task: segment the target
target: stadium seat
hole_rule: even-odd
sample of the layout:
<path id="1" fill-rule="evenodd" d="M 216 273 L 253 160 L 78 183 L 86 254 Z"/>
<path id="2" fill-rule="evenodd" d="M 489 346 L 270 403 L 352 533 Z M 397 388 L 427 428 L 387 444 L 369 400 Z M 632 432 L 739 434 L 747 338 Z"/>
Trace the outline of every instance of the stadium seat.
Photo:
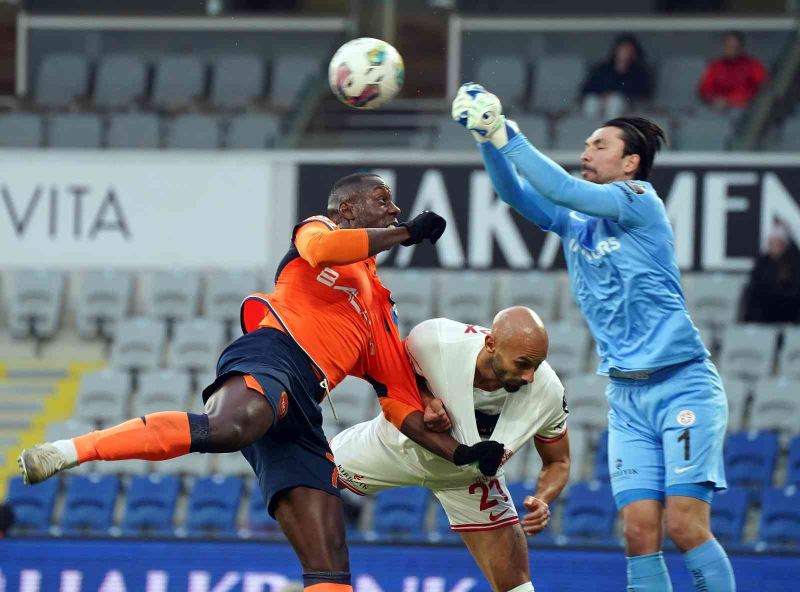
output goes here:
<path id="1" fill-rule="evenodd" d="M 487 82 L 492 93 L 503 99 L 504 107 L 522 103 L 525 98 L 527 91 L 529 69 L 527 64 L 519 54 L 511 54 L 507 55 L 485 55 L 478 59 L 475 68 L 474 80 Z"/>
<path id="2" fill-rule="evenodd" d="M 110 339 L 114 334 L 117 323 L 127 314 L 133 290 L 133 280 L 130 273 L 119 270 L 104 269 L 85 272 L 82 276 L 77 301 L 76 321 L 79 334 L 84 338 L 102 337 Z"/>
<path id="3" fill-rule="evenodd" d="M 61 527 L 64 534 L 93 535 L 106 535 L 113 523 L 113 512 L 120 483 L 116 476 L 108 475 L 90 475 L 88 476 L 72 476 L 67 481 L 67 488 L 62 515 Z"/>
<path id="4" fill-rule="evenodd" d="M 589 541 L 608 544 L 613 544 L 613 533 L 614 523 L 617 511 L 614 503 L 610 485 L 594 482 L 587 483 L 577 483 L 569 489 L 562 520 L 562 532 L 569 538 L 570 542 L 579 541 Z"/>
<path id="5" fill-rule="evenodd" d="M 774 326 L 747 324 L 730 326 L 725 329 L 722 336 L 722 347 L 720 364 L 726 375 L 732 375 L 750 379 L 757 379 L 765 377 L 771 374 L 774 362 L 777 340 L 777 332 Z"/>
<path id="6" fill-rule="evenodd" d="M 692 318 L 695 324 L 699 326 L 710 326 L 716 328 L 727 326 L 735 321 L 741 292 L 746 278 L 729 274 L 713 274 L 688 274 L 684 275 L 686 301 Z"/>
<path id="7" fill-rule="evenodd" d="M 136 317 L 122 320 L 118 325 L 117 334 L 111 351 L 111 366 L 115 368 L 138 371 L 154 369 L 160 366 L 166 338 L 166 328 L 163 323 L 147 318 Z"/>
<path id="8" fill-rule="evenodd" d="M 535 475 L 534 478 L 524 481 L 507 481 L 507 485 L 508 493 L 512 500 L 518 514 L 524 514 L 526 510 L 523 503 L 525 498 L 533 494 L 536 487 Z"/>
<path id="9" fill-rule="evenodd" d="M 236 536 L 236 518 L 243 490 L 243 481 L 237 477 L 214 476 L 197 479 L 188 498 L 186 529 L 190 536 L 207 537 Z"/>
<path id="10" fill-rule="evenodd" d="M 751 420 L 750 428 L 760 430 L 774 430 L 786 435 L 796 432 L 800 426 L 800 382 L 781 378 L 760 381 L 756 386 L 753 407 L 750 414 Z"/>
<path id="11" fill-rule="evenodd" d="M 748 432 L 729 435 L 726 442 L 724 454 L 726 475 L 729 486 L 733 486 L 745 488 L 750 492 L 752 502 L 756 500 L 760 490 L 771 486 L 778 453 L 778 441 L 775 434 L 767 432 Z"/>
<path id="12" fill-rule="evenodd" d="M 464 151 L 475 150 L 475 141 L 471 134 L 460 125 L 456 124 L 450 117 L 440 122 L 433 130 L 431 138 L 432 140 L 432 147 L 437 150 L 447 150 L 451 151 L 460 150 Z"/>
<path id="13" fill-rule="evenodd" d="M 187 399 L 191 389 L 190 378 L 187 373 L 173 370 L 156 370 L 143 373 L 139 376 L 138 391 L 133 398 L 132 413 L 135 417 L 160 411 L 171 410 L 180 410 L 185 408 Z"/>
<path id="14" fill-rule="evenodd" d="M 704 58 L 690 55 L 668 57 L 660 64 L 655 92 L 655 101 L 659 107 L 673 112 L 685 113 L 687 109 L 699 106 L 700 102 L 697 92 L 697 85 L 705 69 L 706 64 Z"/>
<path id="15" fill-rule="evenodd" d="M 568 112 L 577 105 L 577 98 L 586 73 L 586 65 L 584 59 L 578 55 L 545 55 L 538 58 L 534 65 L 532 107 L 536 110 L 544 111 L 549 113 Z M 583 141 L 590 130 L 586 128 L 581 143 L 571 148 L 575 149 L 581 146 Z"/>
<path id="16" fill-rule="evenodd" d="M 12 337 L 20 338 L 33 337 L 38 340 L 53 337 L 60 324 L 65 287 L 65 279 L 63 273 L 38 269 L 19 269 L 11 274 L 7 295 L 9 327 Z"/>
<path id="17" fill-rule="evenodd" d="M 794 115 L 785 121 L 779 131 L 777 139 L 778 143 L 775 149 L 787 151 L 800 151 L 800 116 Z"/>
<path id="18" fill-rule="evenodd" d="M 570 376 L 580 375 L 586 371 L 587 353 L 592 342 L 591 337 L 587 329 L 563 322 L 546 325 L 549 337 L 549 348 L 547 360 L 562 380 Z"/>
<path id="19" fill-rule="evenodd" d="M 102 423 L 106 425 L 116 423 L 128 416 L 127 409 L 128 396 L 131 389 L 129 376 L 125 373 L 110 369 L 105 369 L 84 374 L 81 378 L 75 409 L 75 417 L 82 420 Z"/>
<path id="20" fill-rule="evenodd" d="M 178 115 L 168 123 L 165 146 L 170 149 L 188 149 L 215 150 L 219 148 L 221 143 L 219 123 L 218 119 L 212 115 L 193 113 Z"/>
<path id="21" fill-rule="evenodd" d="M 371 401 L 377 397 L 375 390 L 371 384 L 365 380 L 348 375 L 330 394 L 338 420 L 334 421 L 343 429 L 372 418 L 367 416 Z M 334 419 L 329 403 L 325 400 L 322 404 L 325 424 Z"/>
<path id="22" fill-rule="evenodd" d="M 168 320 L 179 320 L 192 318 L 196 316 L 198 310 L 200 297 L 200 277 L 198 273 L 188 270 L 156 271 L 149 276 L 146 297 L 146 309 L 148 316 Z"/>
<path id="23" fill-rule="evenodd" d="M 535 478 L 535 475 L 531 475 L 529 471 L 529 462 L 528 458 L 530 454 L 538 454 L 532 450 L 532 446 L 525 445 L 519 450 L 507 461 L 501 466 L 507 483 L 522 482 L 530 478 Z"/>
<path id="24" fill-rule="evenodd" d="M 784 339 L 779 358 L 778 366 L 780 375 L 793 380 L 800 380 L 800 328 L 796 327 L 789 327 L 784 330 Z"/>
<path id="25" fill-rule="evenodd" d="M 491 327 L 494 314 L 493 308 L 494 298 L 494 284 L 491 274 L 478 272 L 445 272 L 439 274 L 439 289 L 437 295 L 437 309 L 442 316 L 467 324 L 476 324 L 486 327 Z"/>
<path id="26" fill-rule="evenodd" d="M 604 430 L 599 436 L 597 440 L 597 445 L 595 449 L 593 479 L 606 483 L 610 483 L 610 477 L 608 459 L 608 431 Z"/>
<path id="27" fill-rule="evenodd" d="M 581 150 L 585 140 L 589 135 L 604 122 L 600 119 L 582 116 L 584 115 L 569 115 L 560 119 L 556 125 L 553 146 L 554 149 L 576 151 Z"/>
<path id="28" fill-rule="evenodd" d="M 512 114 L 511 119 L 515 121 L 520 129 L 531 142 L 539 149 L 549 149 L 551 146 L 551 135 L 549 129 L 549 121 L 546 116 L 539 114 L 521 114 Z"/>
<path id="29" fill-rule="evenodd" d="M 9 488 L 6 502 L 14 510 L 15 522 L 13 529 L 13 534 L 46 534 L 49 529 L 54 506 L 60 483 L 59 479 L 52 479 L 39 483 L 32 487 L 24 485 L 21 477 L 14 477 L 9 480 Z"/>
<path id="30" fill-rule="evenodd" d="M 64 421 L 49 423 L 45 430 L 45 440 L 49 442 L 64 439 L 70 439 L 76 436 L 87 433 L 95 429 L 94 422 L 85 420 L 77 417 L 74 417 Z"/>
<path id="31" fill-rule="evenodd" d="M 157 149 L 160 144 L 160 126 L 158 117 L 150 113 L 124 113 L 111 115 L 107 141 L 107 147 L 111 149 Z"/>
<path id="32" fill-rule="evenodd" d="M 788 454 L 786 470 L 786 476 L 785 485 L 800 485 L 800 435 L 796 435 L 790 442 L 788 448 Z"/>
<path id="33" fill-rule="evenodd" d="M 242 453 L 237 451 L 232 453 L 218 454 L 212 455 L 216 461 L 215 474 L 245 477 L 252 477 L 254 472 L 251 466 Z"/>
<path id="34" fill-rule="evenodd" d="M 449 520 L 446 513 L 440 503 L 437 502 L 435 519 L 433 528 L 429 534 L 429 539 L 433 542 L 455 542 L 460 541 L 460 536 L 455 532 L 451 530 Z"/>
<path id="35" fill-rule="evenodd" d="M 169 365 L 175 368 L 196 371 L 215 366 L 217 359 L 225 344 L 224 326 L 221 321 L 204 318 L 196 318 L 176 323 L 173 338 L 170 346 Z"/>
<path id="36" fill-rule="evenodd" d="M 402 487 L 382 491 L 376 494 L 373 521 L 373 529 L 376 536 L 382 540 L 414 540 L 423 537 L 424 524 L 429 496 L 428 489 L 421 487 Z"/>
<path id="37" fill-rule="evenodd" d="M 133 476 L 128 490 L 122 529 L 122 534 L 128 536 L 169 536 L 173 535 L 172 522 L 181 483 L 177 477 L 170 475 Z"/>
<path id="38" fill-rule="evenodd" d="M 263 538 L 277 534 L 278 530 L 277 522 L 270 517 L 267 511 L 266 505 L 259 486 L 255 483 L 247 503 L 246 531 L 251 537 Z"/>
<path id="39" fill-rule="evenodd" d="M 566 379 L 564 383 L 569 411 L 569 425 L 576 427 L 586 427 L 596 429 L 604 429 L 608 422 L 608 404 L 605 394 L 608 378 L 594 374 L 585 374 Z"/>
<path id="40" fill-rule="evenodd" d="M 519 305 L 526 306 L 537 312 L 547 325 L 557 317 L 557 310 L 560 293 L 560 283 L 556 274 L 540 272 L 506 272 L 497 274 L 498 292 L 497 310 Z"/>
<path id="41" fill-rule="evenodd" d="M 715 493 L 711 507 L 712 530 L 716 538 L 722 542 L 736 544 L 741 542 L 748 508 L 748 495 L 746 491 L 734 488 L 725 490 Z"/>
<path id="42" fill-rule="evenodd" d="M 785 545 L 796 547 L 800 544 L 800 497 L 796 486 L 792 486 L 782 489 L 765 489 L 762 501 L 761 520 L 759 530 L 759 540 L 769 544 Z"/>
<path id="43" fill-rule="evenodd" d="M 745 416 L 744 413 L 746 408 L 749 391 L 748 383 L 741 379 L 735 377 L 723 376 L 722 380 L 725 390 L 728 402 L 729 415 L 727 428 L 729 432 L 736 432 L 753 426 L 746 426 L 744 420 Z"/>
<path id="44" fill-rule="evenodd" d="M 585 473 L 592 468 L 588 466 L 588 444 L 590 432 L 577 426 L 569 426 L 569 419 L 567 419 L 570 451 L 570 465 L 569 482 L 570 484 L 582 481 L 586 481 L 589 476 Z M 529 473 L 529 477 L 534 479 L 538 477 L 538 471 L 541 466 L 541 460 L 537 452 L 532 449 L 531 454 L 536 457 L 538 464 L 537 472 L 533 474 Z M 536 463 L 530 463 L 533 468 Z"/>
<path id="45" fill-rule="evenodd" d="M 99 149 L 102 144 L 102 123 L 98 114 L 84 113 L 70 113 L 68 114 L 57 114 L 50 117 L 47 144 L 50 148 L 71 149 Z"/>
<path id="46" fill-rule="evenodd" d="M 247 295 L 260 290 L 266 290 L 258 274 L 248 270 L 224 271 L 220 270 L 212 272 L 207 276 L 204 308 L 206 317 L 225 322 L 228 330 L 226 337 L 229 339 L 239 335 L 239 315 L 241 302 Z"/>
<path id="47" fill-rule="evenodd" d="M 193 476 L 197 477 L 210 475 L 213 458 L 212 454 L 189 453 L 185 455 L 164 461 L 155 461 L 149 463 L 154 473 L 163 474 Z"/>
<path id="48" fill-rule="evenodd" d="M 96 107 L 103 109 L 114 109 L 127 108 L 134 105 L 145 96 L 147 81 L 147 68 L 143 60 L 138 55 L 120 54 L 103 56 L 99 62 L 97 68 L 93 101 Z"/>
<path id="49" fill-rule="evenodd" d="M 270 100 L 273 106 L 284 109 L 289 108 L 297 95 L 309 81 L 321 76 L 321 63 L 319 59 L 313 56 L 293 54 L 279 54 L 276 58 L 273 66 L 270 84 Z"/>
<path id="50" fill-rule="evenodd" d="M 132 477 L 138 477 L 149 474 L 150 465 L 155 464 L 148 461 L 137 459 L 132 459 L 128 460 L 108 461 L 91 462 L 81 466 L 86 466 L 85 473 L 94 473 L 106 475 L 122 475 Z"/>
<path id="51" fill-rule="evenodd" d="M 203 94 L 205 83 L 205 68 L 198 58 L 190 55 L 165 55 L 158 58 L 155 68 L 151 103 L 155 108 L 165 110 L 172 110 L 186 107 Z"/>
<path id="52" fill-rule="evenodd" d="M 434 317 L 434 277 L 432 272 L 404 270 L 389 270 L 381 272 L 381 279 L 384 286 L 391 290 L 391 297 L 397 306 L 399 319 L 401 336 L 406 336 L 411 329 L 421 322 Z"/>
<path id="53" fill-rule="evenodd" d="M 229 149 L 258 150 L 276 147 L 281 125 L 280 119 L 273 114 L 261 113 L 246 113 L 237 115 L 230 122 L 226 136 L 225 147 Z"/>
<path id="54" fill-rule="evenodd" d="M 53 53 L 44 56 L 39 64 L 34 91 L 34 101 L 41 107 L 66 107 L 74 100 L 87 94 L 89 78 L 89 67 L 86 57 L 82 55 L 72 54 Z"/>
<path id="55" fill-rule="evenodd" d="M 216 109 L 242 109 L 264 95 L 266 75 L 265 65 L 258 55 L 243 54 L 239 55 L 220 55 L 211 63 L 211 79 L 210 102 Z"/>
<path id="56" fill-rule="evenodd" d="M 0 115 L 0 147 L 23 148 L 39 148 L 43 145 L 44 132 L 43 117 L 37 114 L 13 112 Z"/>
<path id="57" fill-rule="evenodd" d="M 675 147 L 681 150 L 691 150 L 695 151 L 710 150 L 722 151 L 726 149 L 733 132 L 731 121 L 724 117 L 704 115 L 682 117 L 675 135 Z"/>

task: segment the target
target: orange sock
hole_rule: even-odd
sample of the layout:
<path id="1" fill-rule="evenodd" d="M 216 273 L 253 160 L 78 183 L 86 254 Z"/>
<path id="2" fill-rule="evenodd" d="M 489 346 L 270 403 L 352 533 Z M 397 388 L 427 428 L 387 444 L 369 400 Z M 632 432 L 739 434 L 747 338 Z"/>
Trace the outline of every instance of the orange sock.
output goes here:
<path id="1" fill-rule="evenodd" d="M 352 586 L 348 584 L 330 583 L 318 583 L 304 588 L 304 592 L 353 592 Z"/>
<path id="2" fill-rule="evenodd" d="M 152 460 L 165 460 L 184 455 L 190 452 L 192 440 L 188 413 L 184 412 L 169 411 L 160 412 L 129 420 L 116 426 L 103 430 L 92 432 L 72 439 L 77 451 L 79 464 L 90 461 L 135 459 Z"/>

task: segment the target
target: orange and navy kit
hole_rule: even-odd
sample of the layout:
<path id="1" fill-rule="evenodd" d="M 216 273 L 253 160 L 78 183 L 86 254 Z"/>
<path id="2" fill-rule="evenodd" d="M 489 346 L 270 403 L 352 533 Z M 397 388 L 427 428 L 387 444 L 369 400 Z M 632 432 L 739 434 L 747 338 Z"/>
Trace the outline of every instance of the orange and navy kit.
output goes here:
<path id="1" fill-rule="evenodd" d="M 263 437 L 242 451 L 257 473 L 270 515 L 273 511 L 271 500 L 277 492 L 298 486 L 314 487 L 338 495 L 335 467 L 322 427 L 321 402 L 346 375 L 357 376 L 369 381 L 375 388 L 385 416 L 398 428 L 410 412 L 423 410 L 421 399 L 397 329 L 396 312 L 388 291 L 377 277 L 375 258 L 368 255 L 368 235 L 365 229 L 340 229 L 328 218 L 316 216 L 305 220 L 294 229 L 291 246 L 276 272 L 275 290 L 269 294 L 252 294 L 243 301 L 241 312 L 242 335 L 220 355 L 216 380 L 202 393 L 205 400 L 232 375 L 244 375 L 248 386 L 264 395 L 273 409 L 275 424 Z"/>

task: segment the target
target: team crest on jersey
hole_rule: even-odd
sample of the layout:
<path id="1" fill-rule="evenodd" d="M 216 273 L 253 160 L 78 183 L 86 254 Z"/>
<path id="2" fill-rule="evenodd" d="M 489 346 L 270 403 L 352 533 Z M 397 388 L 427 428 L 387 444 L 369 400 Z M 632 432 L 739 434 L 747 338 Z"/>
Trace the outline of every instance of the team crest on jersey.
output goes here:
<path id="1" fill-rule="evenodd" d="M 693 425 L 696 421 L 696 416 L 694 412 L 688 409 L 683 410 L 679 411 L 676 418 L 678 423 L 683 426 L 689 426 Z"/>
<path id="2" fill-rule="evenodd" d="M 279 401 L 278 408 L 278 419 L 282 419 L 288 413 L 289 403 L 288 396 L 286 392 L 282 391 Z"/>
<path id="3" fill-rule="evenodd" d="M 632 191 L 637 195 L 641 195 L 645 194 L 646 190 L 643 186 L 634 182 L 630 181 L 625 181 L 625 185 Z"/>

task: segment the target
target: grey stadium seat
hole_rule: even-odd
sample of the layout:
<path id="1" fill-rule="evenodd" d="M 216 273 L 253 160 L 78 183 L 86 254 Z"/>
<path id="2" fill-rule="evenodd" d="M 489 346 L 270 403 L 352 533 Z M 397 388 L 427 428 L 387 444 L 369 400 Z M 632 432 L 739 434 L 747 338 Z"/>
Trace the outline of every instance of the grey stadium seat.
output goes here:
<path id="1" fill-rule="evenodd" d="M 433 147 L 438 150 L 453 150 L 472 151 L 476 150 L 476 143 L 472 135 L 466 129 L 449 118 L 437 124 L 439 125 L 433 130 Z"/>
<path id="2" fill-rule="evenodd" d="M 196 371 L 205 368 L 213 367 L 224 345 L 224 326 L 222 321 L 203 318 L 196 318 L 183 321 L 176 324 L 170 348 L 169 365 L 176 368 Z"/>
<path id="3" fill-rule="evenodd" d="M 574 428 L 570 426 L 570 418 L 567 419 L 570 451 L 570 467 L 568 483 L 571 484 L 586 480 L 586 472 L 591 465 L 588 462 L 589 456 L 587 448 L 588 447 L 589 433 L 586 429 Z M 539 460 L 541 465 L 541 459 L 536 451 L 531 451 Z M 534 477 L 538 477 L 538 473 Z"/>
<path id="4" fill-rule="evenodd" d="M 109 337 L 113 335 L 116 324 L 125 316 L 128 311 L 132 295 L 133 281 L 131 274 L 125 271 L 105 269 L 89 271 L 83 274 L 78 295 L 76 317 L 77 327 L 80 335 L 85 338 L 92 338 L 100 336 Z"/>
<path id="5" fill-rule="evenodd" d="M 225 145 L 229 149 L 235 149 L 258 150 L 275 147 L 280 129 L 280 121 L 276 115 L 262 113 L 248 113 L 235 116 L 231 121 L 228 128 Z"/>
<path id="6" fill-rule="evenodd" d="M 706 325 L 714 327 L 719 327 L 727 325 L 735 321 L 739 302 L 742 290 L 746 277 L 727 274 L 688 274 L 684 276 L 686 301 L 693 321 L 700 326 Z"/>
<path id="7" fill-rule="evenodd" d="M 74 113 L 70 114 L 60 114 L 54 115 L 50 118 L 48 134 L 48 146 L 52 148 L 99 149 L 102 143 L 102 123 L 98 115 L 86 113 Z"/>
<path id="8" fill-rule="evenodd" d="M 779 132 L 778 137 L 778 144 L 777 148 L 780 150 L 792 151 L 796 151 L 800 150 L 800 115 L 794 115 L 794 116 L 786 120 Z"/>
<path id="9" fill-rule="evenodd" d="M 148 113 L 111 114 L 107 142 L 108 148 L 132 149 L 155 149 L 159 147 L 160 141 L 159 120 L 157 116 Z"/>
<path id="10" fill-rule="evenodd" d="M 69 439 L 93 431 L 95 428 L 94 422 L 76 417 L 60 422 L 56 422 L 48 424 L 45 431 L 45 440 L 51 442 L 64 439 Z"/>
<path id="11" fill-rule="evenodd" d="M 729 414 L 728 415 L 728 424 L 727 431 L 734 432 L 742 430 L 748 427 L 745 423 L 745 413 L 749 391 L 748 383 L 741 379 L 734 376 L 723 376 L 722 380 L 727 397 Z"/>
<path id="12" fill-rule="evenodd" d="M 34 100 L 39 105 L 47 107 L 64 107 L 71 103 L 76 97 L 85 96 L 87 92 L 89 79 L 89 66 L 87 60 L 84 56 L 73 54 L 62 54 L 54 53 L 43 57 L 38 69 L 34 93 Z"/>
<path id="13" fill-rule="evenodd" d="M 380 273 L 382 283 L 391 291 L 391 297 L 397 306 L 400 325 L 401 336 L 405 336 L 417 324 L 434 316 L 434 277 L 432 272 L 404 270 L 387 270 Z"/>
<path id="14" fill-rule="evenodd" d="M 154 473 L 163 474 L 198 476 L 208 476 L 211 470 L 211 465 L 214 455 L 210 454 L 191 453 L 165 461 L 151 462 L 150 464 Z"/>
<path id="15" fill-rule="evenodd" d="M 545 55 L 538 58 L 534 65 L 532 107 L 537 110 L 553 113 L 571 111 L 577 104 L 578 94 L 586 74 L 586 65 L 584 59 L 577 55 Z"/>
<path id="16" fill-rule="evenodd" d="M 776 350 L 777 336 L 777 329 L 771 326 L 751 324 L 728 326 L 723 332 L 721 366 L 726 375 L 733 375 L 751 379 L 760 379 L 771 374 Z"/>
<path id="17" fill-rule="evenodd" d="M 0 115 L 0 147 L 29 148 L 39 148 L 43 143 L 43 119 L 40 115 L 27 113 L 17 113 L 13 112 Z"/>
<path id="18" fill-rule="evenodd" d="M 111 109 L 129 107 L 145 96 L 147 83 L 147 68 L 143 60 L 136 55 L 122 54 L 103 56 L 98 65 L 95 80 L 95 87 L 93 99 L 94 103 L 97 107 Z"/>
<path id="19" fill-rule="evenodd" d="M 675 136 L 676 147 L 681 150 L 725 150 L 733 132 L 731 121 L 725 117 L 705 116 L 691 116 L 680 119 Z"/>
<path id="20" fill-rule="evenodd" d="M 166 337 L 166 326 L 161 322 L 146 318 L 129 318 L 119 322 L 111 354 L 111 365 L 116 368 L 131 370 L 146 370 L 158 368 L 161 363 Z"/>
<path id="21" fill-rule="evenodd" d="M 212 62 L 210 101 L 216 108 L 229 109 L 238 109 L 246 107 L 254 99 L 264 96 L 265 84 L 265 64 L 257 55 L 225 55 L 219 57 Z"/>
<path id="22" fill-rule="evenodd" d="M 166 147 L 172 149 L 196 149 L 215 150 L 220 147 L 220 134 L 219 123 L 216 117 L 202 114 L 185 114 L 177 117 L 170 122 L 167 127 Z"/>
<path id="23" fill-rule="evenodd" d="M 546 149 L 551 147 L 551 140 L 548 121 L 546 117 L 538 114 L 520 114 L 510 116 L 511 119 L 516 122 L 522 132 L 537 148 Z"/>
<path id="24" fill-rule="evenodd" d="M 371 418 L 367 416 L 371 400 L 377 396 L 375 390 L 369 382 L 349 375 L 332 391 L 330 395 L 337 418 L 336 422 L 342 428 L 351 426 Z M 324 400 L 321 404 L 325 417 L 324 421 L 333 420 L 333 413 L 329 402 Z"/>
<path id="25" fill-rule="evenodd" d="M 547 323 L 556 318 L 558 301 L 560 292 L 560 283 L 556 274 L 541 272 L 507 272 L 498 276 L 498 310 L 517 305 L 526 306 L 534 310 Z"/>
<path id="26" fill-rule="evenodd" d="M 755 394 L 751 417 L 751 428 L 759 430 L 774 430 L 780 432 L 785 436 L 796 433 L 800 422 L 800 382 L 783 378 L 777 379 L 760 381 L 755 388 Z"/>
<path id="27" fill-rule="evenodd" d="M 784 340 L 779 359 L 779 373 L 784 377 L 795 380 L 800 380 L 800 327 L 791 327 L 784 330 Z"/>
<path id="28" fill-rule="evenodd" d="M 187 319 L 195 316 L 198 309 L 200 297 L 200 275 L 194 271 L 176 270 L 155 272 L 150 275 L 146 293 L 146 310 L 148 315 L 160 319 Z"/>
<path id="29" fill-rule="evenodd" d="M 277 57 L 273 66 L 270 88 L 270 100 L 273 105 L 280 108 L 288 108 L 299 92 L 310 79 L 321 75 L 321 63 L 319 59 L 313 56 L 284 54 Z"/>
<path id="30" fill-rule="evenodd" d="M 189 55 L 166 55 L 161 57 L 156 61 L 151 102 L 155 108 L 169 110 L 184 107 L 197 98 L 203 95 L 205 83 L 205 67 L 196 57 Z"/>
<path id="31" fill-rule="evenodd" d="M 234 323 L 238 326 L 240 306 L 245 297 L 259 289 L 259 275 L 249 270 L 237 270 L 235 271 L 213 271 L 207 277 L 205 299 L 205 316 L 209 318 L 223 321 L 227 323 Z"/>
<path id="32" fill-rule="evenodd" d="M 19 338 L 29 337 L 44 338 L 51 337 L 57 330 L 60 324 L 65 287 L 65 278 L 60 272 L 34 269 L 21 269 L 12 273 L 8 287 L 9 291 L 7 296 L 9 325 L 11 336 Z"/>
<path id="33" fill-rule="evenodd" d="M 698 86 L 706 65 L 704 57 L 690 56 L 678 56 L 667 58 L 660 64 L 655 92 L 655 102 L 664 109 L 675 112 L 685 112 L 687 108 L 699 107 L 701 103 L 698 94 Z"/>
<path id="34" fill-rule="evenodd" d="M 99 422 L 106 425 L 117 423 L 129 415 L 127 411 L 128 396 L 130 391 L 130 377 L 125 373 L 109 369 L 105 369 L 95 372 L 87 373 L 82 376 L 75 407 L 76 411 L 75 416 L 78 419 L 91 422 Z"/>
<path id="35" fill-rule="evenodd" d="M 507 483 L 511 483 L 524 481 L 529 478 L 528 472 L 528 468 L 529 461 L 528 457 L 531 453 L 535 455 L 535 451 L 532 452 L 530 446 L 525 445 L 520 449 L 507 461 L 501 466 Z"/>
<path id="36" fill-rule="evenodd" d="M 560 119 L 556 124 L 553 148 L 560 150 L 568 150 L 579 152 L 583 150 L 584 142 L 592 133 L 596 129 L 602 125 L 603 121 L 600 119 L 583 117 L 583 115 L 570 115 Z"/>
<path id="37" fill-rule="evenodd" d="M 217 454 L 213 455 L 216 460 L 216 465 L 215 474 L 249 477 L 253 477 L 253 470 L 247 459 L 243 456 L 241 452 L 232 452 L 234 453 Z"/>
<path id="38" fill-rule="evenodd" d="M 581 374 L 586 371 L 587 353 L 592 342 L 590 334 L 585 328 L 562 322 L 549 324 L 547 329 L 549 336 L 549 350 L 547 360 L 562 379 L 568 376 L 573 376 Z"/>
<path id="39" fill-rule="evenodd" d="M 476 82 L 483 85 L 509 105 L 522 102 L 526 94 L 528 82 L 528 67 L 524 60 L 518 55 L 496 55 L 482 57 L 477 63 L 474 77 Z"/>
<path id="40" fill-rule="evenodd" d="M 564 382 L 569 412 L 569 425 L 594 428 L 604 428 L 607 424 L 608 403 L 605 394 L 605 390 L 609 380 L 605 377 L 594 374 L 585 374 L 585 375 L 568 378 Z"/>
<path id="41" fill-rule="evenodd" d="M 437 309 L 440 315 L 461 322 L 469 324 L 477 324 L 490 328 L 495 312 L 493 308 L 495 283 L 491 273 L 471 272 L 450 272 L 439 274 Z"/>
<path id="42" fill-rule="evenodd" d="M 191 389 L 190 378 L 187 373 L 173 370 L 156 370 L 143 373 L 140 377 L 137 392 L 133 399 L 132 415 L 139 416 L 160 411 L 184 409 Z"/>
<path id="43" fill-rule="evenodd" d="M 130 476 L 133 477 L 148 474 L 150 465 L 155 464 L 144 460 L 136 459 L 113 461 L 103 461 L 90 463 L 86 466 L 97 474 L 110 474 Z"/>

